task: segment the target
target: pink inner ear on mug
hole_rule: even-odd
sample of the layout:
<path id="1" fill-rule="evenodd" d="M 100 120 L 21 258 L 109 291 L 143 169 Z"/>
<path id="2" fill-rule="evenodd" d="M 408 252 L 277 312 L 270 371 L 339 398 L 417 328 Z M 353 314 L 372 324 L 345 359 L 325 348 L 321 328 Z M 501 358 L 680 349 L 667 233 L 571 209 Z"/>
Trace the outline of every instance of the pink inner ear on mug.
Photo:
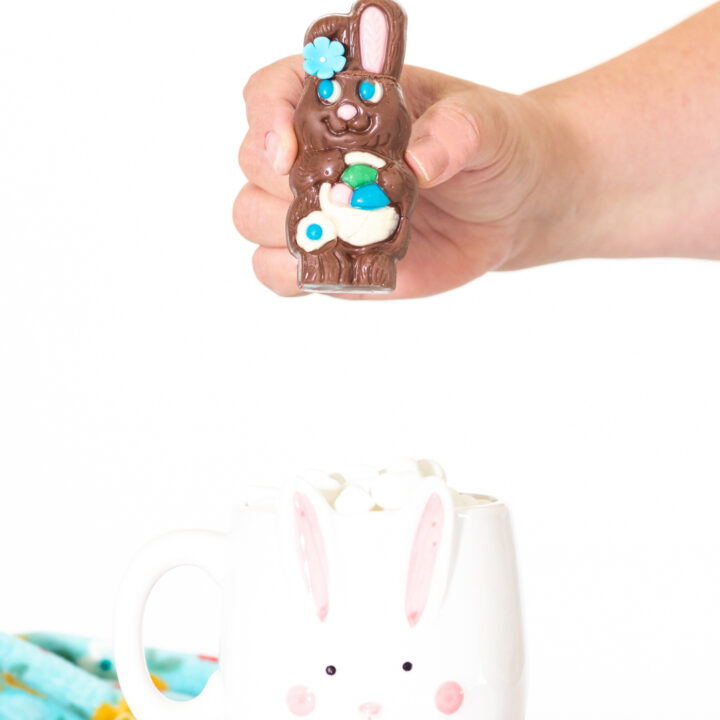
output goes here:
<path id="1" fill-rule="evenodd" d="M 443 531 L 445 517 L 443 505 L 440 496 L 434 492 L 430 497 L 423 511 L 415 536 L 411 552 L 407 582 L 405 611 L 407 619 L 411 627 L 415 627 L 419 621 L 426 607 L 432 585 L 433 577 Z"/>
<path id="2" fill-rule="evenodd" d="M 382 73 L 387 50 L 389 30 L 387 18 L 384 12 L 375 6 L 370 6 L 362 12 L 359 25 L 360 51 L 362 66 L 367 72 L 376 73 Z"/>
<path id="3" fill-rule="evenodd" d="M 307 586 L 312 595 L 316 608 L 318 618 L 322 621 L 326 619 L 329 607 L 329 573 L 327 556 L 322 533 L 315 510 L 309 499 L 301 493 L 295 492 L 293 499 L 297 549 L 300 566 Z"/>

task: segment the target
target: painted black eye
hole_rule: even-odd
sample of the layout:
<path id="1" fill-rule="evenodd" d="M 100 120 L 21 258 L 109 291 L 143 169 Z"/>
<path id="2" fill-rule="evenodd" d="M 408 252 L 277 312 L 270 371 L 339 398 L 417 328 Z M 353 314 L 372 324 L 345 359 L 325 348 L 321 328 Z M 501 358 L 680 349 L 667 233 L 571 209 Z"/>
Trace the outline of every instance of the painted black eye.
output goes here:
<path id="1" fill-rule="evenodd" d="M 334 665 L 330 665 L 326 667 L 326 673 L 331 676 L 335 675 L 337 671 L 336 667 Z"/>
<path id="2" fill-rule="evenodd" d="M 403 664 L 402 669 L 406 672 L 412 671 L 413 665 L 411 662 L 407 661 Z"/>

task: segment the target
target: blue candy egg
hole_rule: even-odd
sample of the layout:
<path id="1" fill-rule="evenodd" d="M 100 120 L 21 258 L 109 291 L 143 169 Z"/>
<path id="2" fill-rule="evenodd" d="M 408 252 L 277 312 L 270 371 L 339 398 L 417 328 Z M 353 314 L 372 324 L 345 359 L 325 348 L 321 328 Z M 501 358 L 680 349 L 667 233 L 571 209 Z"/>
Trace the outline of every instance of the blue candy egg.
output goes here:
<path id="1" fill-rule="evenodd" d="M 312 223 L 307 227 L 306 231 L 306 235 L 309 239 L 314 240 L 318 240 L 322 238 L 323 232 L 322 227 L 316 223 Z"/>
<path id="2" fill-rule="evenodd" d="M 351 206 L 360 209 L 371 210 L 383 208 L 390 204 L 389 198 L 379 185 L 373 183 L 360 187 L 354 191 L 351 198 Z"/>

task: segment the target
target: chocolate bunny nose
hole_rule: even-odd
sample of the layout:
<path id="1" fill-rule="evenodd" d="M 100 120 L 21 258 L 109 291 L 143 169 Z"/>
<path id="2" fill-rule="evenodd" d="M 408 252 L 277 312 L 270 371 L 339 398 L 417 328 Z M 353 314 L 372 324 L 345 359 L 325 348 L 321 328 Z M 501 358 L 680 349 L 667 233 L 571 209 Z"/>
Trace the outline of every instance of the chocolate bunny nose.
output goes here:
<path id="1" fill-rule="evenodd" d="M 355 117 L 358 111 L 355 105 L 348 103 L 344 103 L 338 107 L 337 114 L 341 119 L 348 121 Z"/>
<path id="2" fill-rule="evenodd" d="M 371 702 L 367 702 L 359 706 L 358 710 L 367 717 L 371 717 L 375 716 L 379 714 L 381 710 L 381 706 L 377 703 Z"/>

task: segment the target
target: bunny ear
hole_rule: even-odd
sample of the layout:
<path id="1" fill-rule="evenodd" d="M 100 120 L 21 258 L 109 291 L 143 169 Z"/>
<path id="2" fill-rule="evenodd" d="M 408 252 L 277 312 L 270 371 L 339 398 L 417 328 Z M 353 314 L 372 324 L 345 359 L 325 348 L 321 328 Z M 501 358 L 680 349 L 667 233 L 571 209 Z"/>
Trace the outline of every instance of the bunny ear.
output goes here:
<path id="1" fill-rule="evenodd" d="M 323 509 L 321 504 L 327 502 L 312 488 L 293 483 L 285 488 L 282 494 L 281 532 L 285 539 L 283 543 L 287 560 L 289 576 L 292 585 L 296 591 L 309 595 L 316 616 L 322 623 L 326 620 L 329 610 L 330 584 L 330 574 L 328 556 L 321 522 L 319 516 Z"/>
<path id="2" fill-rule="evenodd" d="M 436 611 L 441 604 L 447 585 L 452 547 L 454 516 L 452 500 L 444 483 L 438 482 L 432 490 L 423 507 L 415 533 L 410 555 L 405 598 L 405 615 L 411 628 L 416 626 L 428 611 Z"/>
<path id="3" fill-rule="evenodd" d="M 387 16 L 379 7 L 372 5 L 362 11 L 359 24 L 359 34 L 360 52 L 362 67 L 365 71 L 378 74 L 382 73 L 388 48 L 389 36 L 389 25 Z"/>
<path id="4" fill-rule="evenodd" d="M 318 618 L 323 621 L 327 618 L 329 607 L 329 571 L 327 555 L 324 540 L 315 509 L 307 496 L 299 492 L 295 492 L 293 496 L 293 503 L 295 522 L 295 538 L 299 564 L 308 590 L 312 595 L 315 605 Z"/>

